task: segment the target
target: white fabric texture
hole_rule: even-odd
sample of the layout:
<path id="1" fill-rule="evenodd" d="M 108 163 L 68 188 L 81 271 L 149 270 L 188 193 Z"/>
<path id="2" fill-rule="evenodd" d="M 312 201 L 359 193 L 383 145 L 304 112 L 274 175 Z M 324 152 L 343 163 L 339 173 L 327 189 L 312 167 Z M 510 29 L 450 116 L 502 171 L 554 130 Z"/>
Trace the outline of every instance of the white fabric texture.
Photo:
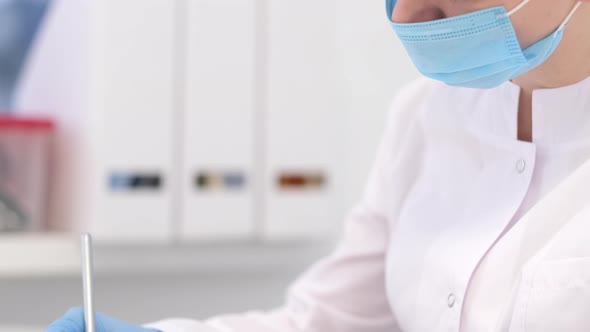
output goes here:
<path id="1" fill-rule="evenodd" d="M 519 88 L 510 82 L 491 90 L 455 88 L 424 78 L 414 82 L 400 93 L 393 104 L 385 134 L 362 200 L 349 216 L 341 243 L 332 255 L 317 263 L 291 287 L 285 307 L 269 313 L 256 312 L 215 318 L 203 323 L 192 321 L 163 321 L 149 325 L 166 332 L 281 332 L 555 331 L 586 331 L 590 326 L 590 217 L 590 164 L 585 164 L 590 158 L 590 78 L 571 86 L 535 91 L 533 97 L 533 143 L 517 141 L 517 119 Z"/>

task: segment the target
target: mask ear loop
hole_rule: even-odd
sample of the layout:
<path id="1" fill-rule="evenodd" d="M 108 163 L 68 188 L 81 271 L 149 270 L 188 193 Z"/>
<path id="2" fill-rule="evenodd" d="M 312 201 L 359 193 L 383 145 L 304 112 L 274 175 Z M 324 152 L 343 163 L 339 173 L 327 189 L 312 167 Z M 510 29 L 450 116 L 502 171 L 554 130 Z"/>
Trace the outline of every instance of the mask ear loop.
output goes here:
<path id="1" fill-rule="evenodd" d="M 578 1 L 574 7 L 556 31 L 559 32 L 565 29 L 565 28 L 574 15 L 577 11 L 582 5 L 582 1 Z M 522 2 L 517 6 L 508 12 L 499 16 L 498 18 L 510 17 L 511 16 L 517 12 L 530 2 L 532 0 L 525 0 Z M 554 39 L 557 35 L 558 34 L 554 34 Z"/>
<path id="2" fill-rule="evenodd" d="M 512 16 L 514 14 L 517 12 L 530 2 L 532 0 L 524 0 L 518 5 L 514 8 L 508 12 L 503 14 L 497 15 L 497 19 L 501 19 Z"/>
<path id="3" fill-rule="evenodd" d="M 530 2 L 532 0 L 525 0 L 522 2 L 514 8 L 505 14 L 502 15 L 502 17 L 509 17 L 516 13 L 517 12 Z"/>
<path id="4" fill-rule="evenodd" d="M 559 27 L 557 30 L 558 32 L 564 30 L 567 25 L 578 9 L 581 7 L 582 3 L 581 1 L 578 1 L 574 8 L 572 10 L 561 25 Z"/>

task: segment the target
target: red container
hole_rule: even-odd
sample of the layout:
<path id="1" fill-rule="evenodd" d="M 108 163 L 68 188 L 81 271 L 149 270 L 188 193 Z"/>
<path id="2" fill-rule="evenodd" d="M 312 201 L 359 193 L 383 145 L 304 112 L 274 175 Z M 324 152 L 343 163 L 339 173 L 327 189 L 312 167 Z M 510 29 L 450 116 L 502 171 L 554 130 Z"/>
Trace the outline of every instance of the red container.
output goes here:
<path id="1" fill-rule="evenodd" d="M 47 203 L 49 164 L 51 149 L 51 142 L 54 130 L 54 123 L 49 119 L 0 116 L 0 232 L 15 231 L 36 231 L 44 229 Z"/>

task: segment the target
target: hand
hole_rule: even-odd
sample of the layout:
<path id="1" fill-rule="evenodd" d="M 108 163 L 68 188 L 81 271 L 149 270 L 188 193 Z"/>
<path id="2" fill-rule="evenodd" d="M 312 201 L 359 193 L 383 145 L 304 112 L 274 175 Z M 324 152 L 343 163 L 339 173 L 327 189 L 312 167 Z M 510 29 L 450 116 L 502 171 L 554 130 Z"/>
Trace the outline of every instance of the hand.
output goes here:
<path id="1" fill-rule="evenodd" d="M 72 308 L 61 318 L 52 323 L 46 330 L 45 332 L 85 332 L 84 321 L 84 312 L 82 308 Z M 97 313 L 96 316 L 96 332 L 160 332 L 152 329 L 148 329 L 126 323 Z"/>

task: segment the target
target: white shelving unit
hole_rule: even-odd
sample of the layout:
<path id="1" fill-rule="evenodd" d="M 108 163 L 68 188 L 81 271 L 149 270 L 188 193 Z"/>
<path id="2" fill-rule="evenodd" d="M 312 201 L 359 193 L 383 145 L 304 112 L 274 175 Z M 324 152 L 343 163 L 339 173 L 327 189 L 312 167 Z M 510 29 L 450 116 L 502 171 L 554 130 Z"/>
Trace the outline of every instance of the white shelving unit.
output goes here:
<path id="1" fill-rule="evenodd" d="M 45 328 L 41 327 L 28 327 L 18 326 L 20 327 L 14 326 L 0 326 L 0 332 L 43 332 Z"/>
<path id="2" fill-rule="evenodd" d="M 122 317 L 139 322 L 148 321 L 164 315 L 159 305 L 150 305 L 143 289 L 135 287 L 125 288 L 131 280 L 137 280 L 162 301 L 176 307 L 174 314 L 189 317 L 207 317 L 222 312 L 237 312 L 250 307 L 267 307 L 279 302 L 285 286 L 307 267 L 332 249 L 330 241 L 317 239 L 286 242 L 253 242 L 201 243 L 179 242 L 164 244 L 149 243 L 125 245 L 95 241 L 94 250 L 95 273 L 102 288 L 101 306 Z M 34 235 L 12 234 L 0 234 L 0 291 L 3 295 L 0 310 L 8 310 L 0 320 L 0 332 L 43 332 L 45 325 L 79 300 L 80 251 L 79 236 L 70 234 L 42 234 Z M 47 296 L 64 295 L 55 303 L 44 299 L 37 305 L 38 312 L 30 316 L 23 312 L 25 304 L 35 300 L 39 290 Z M 196 292 L 208 305 L 202 306 L 185 292 Z M 217 295 L 231 292 L 239 298 L 238 304 L 234 299 Z M 18 296 L 20 303 L 14 309 L 7 303 Z M 265 296 L 251 292 L 251 288 L 265 289 Z M 144 304 L 138 308 L 131 306 L 136 301 Z M 190 307 L 190 312 L 181 311 Z M 120 300 L 116 294 L 123 294 Z"/>
<path id="3" fill-rule="evenodd" d="M 200 243 L 176 242 L 165 244 L 157 244 L 153 243 L 125 245 L 95 241 L 94 251 L 95 273 L 99 275 L 114 275 L 143 273 L 160 274 L 199 272 L 258 271 L 267 269 L 282 268 L 299 264 L 306 264 L 330 250 L 330 241 L 317 239 L 285 242 L 265 242 L 259 241 L 216 243 Z M 80 246 L 78 236 L 69 234 L 41 234 L 37 235 L 0 235 L 0 279 L 13 278 L 42 278 L 78 275 L 80 271 Z"/>
<path id="4" fill-rule="evenodd" d="M 72 274 L 80 267 L 79 245 L 74 236 L 65 234 L 29 235 L 6 235 L 0 235 L 0 277 L 9 278 L 28 277 L 32 276 L 43 277 Z"/>

